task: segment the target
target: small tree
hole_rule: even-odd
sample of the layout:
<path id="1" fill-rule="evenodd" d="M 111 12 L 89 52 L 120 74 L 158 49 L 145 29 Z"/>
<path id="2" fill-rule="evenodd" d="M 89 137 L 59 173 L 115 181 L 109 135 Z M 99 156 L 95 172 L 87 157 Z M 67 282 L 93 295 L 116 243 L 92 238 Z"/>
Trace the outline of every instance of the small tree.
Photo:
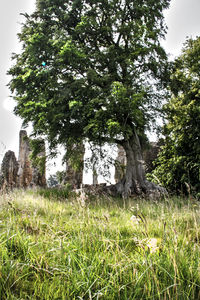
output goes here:
<path id="1" fill-rule="evenodd" d="M 123 146 L 126 152 L 127 160 L 127 167 L 125 177 L 116 187 L 118 192 L 126 196 L 131 192 L 139 194 L 148 192 L 150 187 L 145 178 L 141 149 L 141 142 L 145 137 L 145 133 L 154 119 L 163 96 L 162 92 L 166 77 L 167 62 L 165 53 L 160 44 L 160 39 L 165 35 L 165 26 L 163 20 L 163 10 L 169 6 L 170 0 L 77 0 L 37 0 L 37 10 L 30 16 L 26 15 L 26 22 L 19 37 L 23 46 L 21 54 L 12 56 L 16 64 L 8 71 L 12 78 L 10 84 L 10 90 L 16 94 L 15 98 L 17 102 L 15 113 L 23 118 L 25 124 L 32 122 L 34 133 L 45 135 L 52 150 L 58 144 L 63 144 L 68 148 L 72 145 L 86 139 L 101 146 L 105 143 L 115 143 Z"/>
<path id="2" fill-rule="evenodd" d="M 173 74 L 171 78 L 171 87 L 172 97 L 168 104 L 165 107 L 166 114 L 168 121 L 164 128 L 165 143 L 159 156 L 156 169 L 154 173 L 166 187 L 174 191 L 185 191 L 192 188 L 200 193 L 200 38 L 194 39 L 196 40 L 188 39 L 185 44 L 182 54 L 175 60 Z"/>

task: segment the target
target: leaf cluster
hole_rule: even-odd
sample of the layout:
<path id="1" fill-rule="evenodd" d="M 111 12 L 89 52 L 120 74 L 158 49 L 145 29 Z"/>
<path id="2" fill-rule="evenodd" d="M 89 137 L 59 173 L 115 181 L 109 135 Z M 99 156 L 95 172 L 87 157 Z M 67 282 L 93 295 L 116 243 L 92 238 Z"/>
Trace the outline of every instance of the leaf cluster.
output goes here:
<path id="1" fill-rule="evenodd" d="M 169 0 L 137 0 L 133 1 L 127 0 L 83 0 L 69 1 L 59 0 L 37 0 L 36 10 L 31 16 L 26 15 L 26 21 L 19 36 L 22 47 L 22 53 L 13 56 L 14 64 L 8 72 L 12 77 L 9 86 L 17 102 L 15 113 L 24 119 L 24 124 L 32 123 L 35 135 L 45 135 L 53 150 L 57 144 L 67 144 L 69 139 L 75 142 L 86 138 L 96 143 L 115 142 L 119 143 L 123 139 L 129 139 L 135 129 L 141 137 L 148 128 L 158 109 L 162 93 L 159 94 L 159 89 L 163 88 L 167 79 L 167 70 L 166 55 L 160 44 L 160 40 L 164 35 L 166 30 L 163 18 L 163 10 L 169 6 Z"/>
<path id="2" fill-rule="evenodd" d="M 187 189 L 187 184 L 197 192 L 200 191 L 200 108 L 200 39 L 199 37 L 194 40 L 188 39 L 186 42 L 181 56 L 177 58 L 174 64 L 174 69 L 171 78 L 171 88 L 172 96 L 170 102 L 165 106 L 165 110 L 168 121 L 164 128 L 165 140 L 165 144 L 159 157 L 158 161 L 158 165 L 155 173 L 163 183 L 169 188 L 176 191 L 181 190 L 185 192 Z"/>
<path id="3" fill-rule="evenodd" d="M 40 139 L 29 139 L 29 140 L 31 151 L 30 157 L 32 166 L 38 169 L 42 175 L 43 173 L 44 175 L 46 168 L 46 159 L 45 148 L 45 144 L 44 140 Z"/>

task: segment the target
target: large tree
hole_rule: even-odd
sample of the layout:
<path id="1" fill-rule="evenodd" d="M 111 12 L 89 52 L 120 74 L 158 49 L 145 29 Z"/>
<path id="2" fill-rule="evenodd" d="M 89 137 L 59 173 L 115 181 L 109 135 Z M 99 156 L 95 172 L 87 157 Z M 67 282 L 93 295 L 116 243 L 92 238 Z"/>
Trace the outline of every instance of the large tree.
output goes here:
<path id="1" fill-rule="evenodd" d="M 141 149 L 141 141 L 145 138 L 145 133 L 154 119 L 160 102 L 163 96 L 163 89 L 166 77 L 167 61 L 165 52 L 160 44 L 160 39 L 163 38 L 166 30 L 163 17 L 163 10 L 169 6 L 169 0 L 45 0 L 37 0 L 37 10 L 30 16 L 26 15 L 26 21 L 19 36 L 22 46 L 21 54 L 13 56 L 15 63 L 8 73 L 12 76 L 10 83 L 10 89 L 14 93 L 17 104 L 15 110 L 16 114 L 22 117 L 25 125 L 31 121 L 35 135 L 45 135 L 49 142 L 52 150 L 57 144 L 63 144 L 69 149 L 71 145 L 85 139 L 102 146 L 105 142 L 122 145 L 126 151 L 127 161 L 127 167 L 125 177 L 117 186 L 118 191 L 126 196 L 129 192 L 138 193 L 147 192 L 150 187 L 145 178 Z"/>
<path id="2" fill-rule="evenodd" d="M 154 172 L 157 178 L 168 188 L 173 191 L 180 192 L 193 191 L 200 193 L 200 36 L 194 40 L 188 39 L 185 44 L 181 55 L 175 60 L 170 84 L 172 97 L 169 102 L 165 107 L 166 117 L 167 121 L 163 131 L 165 138 L 165 143 L 159 156 L 157 163 L 157 167 Z"/>

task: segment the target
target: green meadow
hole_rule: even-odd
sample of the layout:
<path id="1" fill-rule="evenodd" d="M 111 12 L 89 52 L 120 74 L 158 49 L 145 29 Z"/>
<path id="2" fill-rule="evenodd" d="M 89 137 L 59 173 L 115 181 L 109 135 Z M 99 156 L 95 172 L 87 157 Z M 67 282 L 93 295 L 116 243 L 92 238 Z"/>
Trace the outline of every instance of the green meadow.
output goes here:
<path id="1" fill-rule="evenodd" d="M 200 299 L 200 202 L 194 199 L 173 197 L 156 200 L 151 200 L 139 198 L 125 200 L 90 195 L 89 197 L 77 196 L 66 191 L 52 190 L 18 190 L 0 196 L 0 299 L 18 300 L 57 299 L 63 300 L 68 299 L 161 299 Z"/>

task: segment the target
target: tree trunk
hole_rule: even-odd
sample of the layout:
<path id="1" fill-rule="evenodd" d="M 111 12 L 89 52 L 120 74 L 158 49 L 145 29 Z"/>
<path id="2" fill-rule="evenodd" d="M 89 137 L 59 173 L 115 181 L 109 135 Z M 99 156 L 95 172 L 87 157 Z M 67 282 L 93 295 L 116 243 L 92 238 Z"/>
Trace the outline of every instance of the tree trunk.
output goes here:
<path id="1" fill-rule="evenodd" d="M 117 192 L 125 198 L 131 195 L 154 194 L 161 194 L 166 193 L 165 189 L 156 185 L 156 184 L 150 182 L 146 180 L 145 173 L 144 163 L 142 155 L 142 151 L 137 133 L 135 130 L 134 134 L 130 140 L 124 141 L 122 145 L 126 153 L 127 163 L 126 168 L 126 172 L 124 176 L 120 182 L 116 184 L 116 188 Z"/>

